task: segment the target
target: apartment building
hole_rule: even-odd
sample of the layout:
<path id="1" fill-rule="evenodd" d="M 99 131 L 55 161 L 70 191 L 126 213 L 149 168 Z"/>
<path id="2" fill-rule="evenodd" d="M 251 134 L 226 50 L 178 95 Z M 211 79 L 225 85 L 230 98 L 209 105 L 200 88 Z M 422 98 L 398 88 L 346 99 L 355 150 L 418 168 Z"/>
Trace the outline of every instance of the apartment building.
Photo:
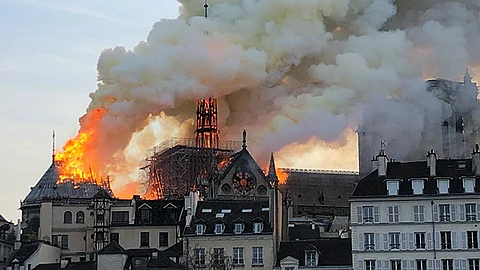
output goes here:
<path id="1" fill-rule="evenodd" d="M 350 199 L 351 208 L 352 252 L 353 268 L 361 270 L 472 270 L 480 269 L 479 231 L 480 211 L 480 152 L 477 145 L 470 159 L 437 159 L 433 149 L 428 153 L 426 161 L 402 162 L 390 161 L 383 150 L 373 161 L 375 170 L 367 176 L 361 179 Z"/>

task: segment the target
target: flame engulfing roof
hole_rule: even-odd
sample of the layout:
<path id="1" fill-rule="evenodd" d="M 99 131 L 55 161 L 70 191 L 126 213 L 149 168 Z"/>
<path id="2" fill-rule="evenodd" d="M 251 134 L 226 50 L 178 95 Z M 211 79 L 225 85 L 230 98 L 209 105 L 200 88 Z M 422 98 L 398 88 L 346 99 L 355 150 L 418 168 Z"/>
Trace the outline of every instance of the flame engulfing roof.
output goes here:
<path id="1" fill-rule="evenodd" d="M 47 200 L 52 200 L 66 198 L 82 199 L 83 198 L 91 198 L 102 188 L 95 183 L 78 183 L 76 184 L 72 181 L 67 181 L 58 183 L 59 177 L 58 169 L 55 163 L 52 163 L 45 173 L 31 190 L 24 200 L 23 203 L 35 203 Z"/>

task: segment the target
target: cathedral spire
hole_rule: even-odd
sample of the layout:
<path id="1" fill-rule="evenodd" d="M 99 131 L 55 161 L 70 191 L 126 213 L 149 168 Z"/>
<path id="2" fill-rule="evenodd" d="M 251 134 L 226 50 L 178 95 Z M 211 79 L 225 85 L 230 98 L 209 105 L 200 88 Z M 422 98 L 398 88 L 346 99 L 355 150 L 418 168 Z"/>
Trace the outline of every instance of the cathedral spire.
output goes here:
<path id="1" fill-rule="evenodd" d="M 55 154 L 56 150 L 55 143 L 55 129 L 53 129 L 52 138 L 52 163 L 56 162 L 55 161 Z"/>

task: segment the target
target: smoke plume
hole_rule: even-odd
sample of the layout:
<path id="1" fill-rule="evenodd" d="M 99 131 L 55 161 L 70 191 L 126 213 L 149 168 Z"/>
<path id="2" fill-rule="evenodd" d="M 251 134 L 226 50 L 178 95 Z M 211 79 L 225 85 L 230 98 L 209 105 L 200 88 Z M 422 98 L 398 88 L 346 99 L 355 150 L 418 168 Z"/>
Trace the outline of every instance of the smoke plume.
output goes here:
<path id="1" fill-rule="evenodd" d="M 181 7 L 179 19 L 164 19 L 154 24 L 147 38 L 131 50 L 120 47 L 104 50 L 98 61 L 98 88 L 90 95 L 91 101 L 86 114 L 80 119 L 80 131 L 95 129 L 84 157 L 95 157 L 93 167 L 101 173 L 115 173 L 135 170 L 137 163 L 131 166 L 132 148 L 142 149 L 170 136 L 193 136 L 192 120 L 197 99 L 211 97 L 219 99 L 221 139 L 239 139 L 244 128 L 249 132 L 249 148 L 261 161 L 269 152 L 284 149 L 279 160 L 297 156 L 301 158 L 309 144 L 320 144 L 329 147 L 353 146 L 349 155 L 356 156 L 353 132 L 361 121 L 364 108 L 370 108 L 365 113 L 371 121 L 387 124 L 377 127 L 392 139 L 390 150 L 398 157 L 405 156 L 421 142 L 421 131 L 440 114 L 441 101 L 425 91 L 424 79 L 432 77 L 459 79 L 467 66 L 478 70 L 480 62 L 480 5 L 477 0 L 440 1 L 430 0 L 322 0 L 209 0 L 208 18 L 204 18 L 202 0 L 179 0 Z M 340 156 L 339 160 L 318 159 L 332 164 L 316 164 L 321 167 L 343 163 Z M 103 111 L 101 119 L 90 121 L 91 111 Z M 148 139 L 131 140 L 135 134 L 144 134 Z M 154 132 L 150 126 L 159 119 L 161 123 Z M 396 123 L 388 126 L 388 119 L 396 118 Z M 290 158 L 289 165 L 302 167 Z"/>

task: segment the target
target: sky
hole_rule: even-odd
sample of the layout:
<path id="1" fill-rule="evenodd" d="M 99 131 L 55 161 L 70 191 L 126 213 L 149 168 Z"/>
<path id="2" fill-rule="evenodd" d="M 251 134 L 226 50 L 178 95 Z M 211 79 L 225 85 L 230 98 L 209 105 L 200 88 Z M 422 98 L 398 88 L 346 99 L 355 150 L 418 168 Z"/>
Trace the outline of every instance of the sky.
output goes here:
<path id="1" fill-rule="evenodd" d="M 0 154 L 0 215 L 15 222 L 20 218 L 19 204 L 48 168 L 52 161 L 52 130 L 56 131 L 56 144 L 60 148 L 66 140 L 74 136 L 78 129 L 78 118 L 84 114 L 90 100 L 88 94 L 96 89 L 97 79 L 96 65 L 101 50 L 121 45 L 130 50 L 147 37 L 153 23 L 163 18 L 177 18 L 179 5 L 176 0 L 143 0 L 139 2 L 123 0 L 0 0 L 0 125 L 1 129 Z"/>

